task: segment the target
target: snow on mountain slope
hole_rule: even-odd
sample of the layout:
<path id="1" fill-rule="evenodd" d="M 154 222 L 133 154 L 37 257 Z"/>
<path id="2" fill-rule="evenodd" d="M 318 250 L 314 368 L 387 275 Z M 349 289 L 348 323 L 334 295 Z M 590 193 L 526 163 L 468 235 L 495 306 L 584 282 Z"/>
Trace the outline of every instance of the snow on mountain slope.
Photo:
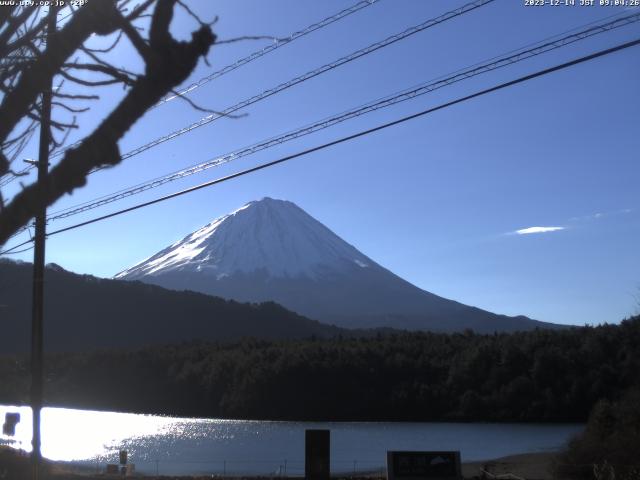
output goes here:
<path id="1" fill-rule="evenodd" d="M 274 277 L 305 277 L 316 278 L 320 268 L 343 268 L 345 262 L 350 262 L 362 268 L 368 267 L 372 261 L 291 202 L 266 198 L 251 202 L 231 213 L 219 218 L 142 262 L 116 275 L 116 278 L 134 279 L 150 275 L 155 276 L 173 271 L 190 272 L 202 272 L 220 279 L 238 272 L 249 273 L 260 270 Z"/>
<path id="2" fill-rule="evenodd" d="M 287 201 L 266 198 L 250 203 L 229 214 L 219 218 L 147 259 L 115 276 L 120 279 L 139 280 L 175 290 L 191 290 L 245 302 L 274 301 L 309 318 L 349 328 L 389 327 L 443 331 L 459 331 L 469 327 L 479 332 L 508 331 L 550 326 L 524 317 L 506 317 L 446 299 L 420 289 L 389 271 L 364 255 L 294 204 Z"/>

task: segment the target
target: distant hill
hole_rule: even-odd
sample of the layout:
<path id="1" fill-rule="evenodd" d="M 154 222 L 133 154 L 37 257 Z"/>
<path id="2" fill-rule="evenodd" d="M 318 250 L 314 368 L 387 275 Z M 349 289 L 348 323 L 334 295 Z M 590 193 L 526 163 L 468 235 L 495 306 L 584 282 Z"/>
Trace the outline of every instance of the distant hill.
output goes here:
<path id="1" fill-rule="evenodd" d="M 292 202 L 265 198 L 247 204 L 233 212 L 215 220 L 134 266 L 116 275 L 119 279 L 136 280 L 178 290 L 193 290 L 230 299 L 255 302 L 272 300 L 306 317 L 346 328 L 387 328 L 449 332 L 471 329 L 478 333 L 508 332 L 541 328 L 558 328 L 558 325 L 533 320 L 523 316 L 512 317 L 494 313 L 447 299 L 421 289 L 401 278 L 366 256 Z"/>
<path id="2" fill-rule="evenodd" d="M 332 337 L 345 331 L 300 316 L 272 302 L 260 304 L 244 304 L 192 292 L 178 292 L 147 284 L 106 279 L 68 272 L 56 265 L 48 265 L 45 275 L 45 347 L 47 351 L 80 351 L 101 348 L 153 345 L 195 340 L 216 341 L 229 341 L 248 336 L 263 339 L 299 339 L 313 336 Z M 0 353 L 29 352 L 31 322 L 32 264 L 0 259 Z"/>

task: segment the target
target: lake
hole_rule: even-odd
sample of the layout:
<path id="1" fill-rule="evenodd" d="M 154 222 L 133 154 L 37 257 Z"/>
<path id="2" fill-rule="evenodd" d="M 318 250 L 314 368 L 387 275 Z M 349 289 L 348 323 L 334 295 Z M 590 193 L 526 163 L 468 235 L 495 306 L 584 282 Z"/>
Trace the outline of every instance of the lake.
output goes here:
<path id="1" fill-rule="evenodd" d="M 383 470 L 387 450 L 461 450 L 462 462 L 489 459 L 519 453 L 548 451 L 560 448 L 585 426 L 580 424 L 503 424 L 481 423 L 402 423 L 380 422 L 284 422 L 181 418 L 57 408 L 45 408 L 42 413 L 42 450 L 45 457 L 55 460 L 71 461 L 97 467 L 109 462 L 117 463 L 119 449 L 128 449 L 130 462 L 141 472 L 167 474 L 278 474 L 299 475 L 304 473 L 304 430 L 311 428 L 326 428 L 331 430 L 331 457 L 332 473 Z M 0 405 L 0 422 L 4 422 L 6 412 L 18 412 L 22 415 L 14 437 L 2 436 L 0 443 L 29 451 L 31 434 L 31 408 Z"/>

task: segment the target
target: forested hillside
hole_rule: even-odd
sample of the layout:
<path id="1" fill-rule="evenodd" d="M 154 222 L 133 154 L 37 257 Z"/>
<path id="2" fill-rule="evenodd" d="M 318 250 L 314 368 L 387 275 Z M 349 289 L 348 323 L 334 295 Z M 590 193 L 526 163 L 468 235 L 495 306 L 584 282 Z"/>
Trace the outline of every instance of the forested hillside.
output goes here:
<path id="1" fill-rule="evenodd" d="M 45 272 L 45 348 L 50 351 L 91 351 L 97 348 L 137 348 L 198 339 L 212 341 L 236 341 L 248 335 L 270 340 L 281 339 L 305 338 L 313 335 L 331 337 L 345 331 L 338 328 L 305 318 L 272 302 L 257 304 L 240 303 L 189 291 L 172 291 L 146 284 L 105 279 L 69 272 L 56 265 L 49 265 Z M 16 263 L 0 258 L 0 353 L 27 353 L 30 345 L 32 264 Z"/>
<path id="2" fill-rule="evenodd" d="M 640 316 L 619 324 L 554 331 L 537 331 L 498 335 L 413 333 L 380 335 L 372 338 L 313 339 L 275 342 L 247 340 L 234 344 L 186 344 L 132 351 L 104 351 L 88 354 L 59 354 L 48 358 L 46 396 L 49 404 L 80 407 L 189 416 L 267 419 L 404 420 L 571 421 L 586 421 L 590 410 L 599 399 L 615 399 L 632 386 L 640 384 Z M 0 403 L 25 402 L 27 398 L 27 372 L 25 360 L 5 356 L 0 361 Z"/>

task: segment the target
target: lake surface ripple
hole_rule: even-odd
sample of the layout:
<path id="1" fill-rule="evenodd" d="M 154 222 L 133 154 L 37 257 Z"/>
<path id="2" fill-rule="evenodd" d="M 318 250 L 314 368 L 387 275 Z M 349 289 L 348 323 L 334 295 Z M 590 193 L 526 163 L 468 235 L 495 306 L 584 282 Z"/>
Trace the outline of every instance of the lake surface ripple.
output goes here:
<path id="1" fill-rule="evenodd" d="M 561 448 L 573 436 L 583 430 L 583 424 L 414 423 L 370 422 L 284 422 L 177 418 L 147 415 L 54 408 L 44 408 L 42 415 L 42 451 L 45 456 L 53 460 L 71 461 L 102 469 L 106 463 L 117 463 L 119 449 L 128 449 L 130 462 L 141 472 L 167 474 L 278 474 L 299 475 L 304 473 L 304 430 L 312 428 L 331 429 L 331 455 L 332 473 L 383 470 L 387 450 L 460 450 L 463 462 L 490 459 L 519 453 L 552 451 Z M 22 415 L 14 437 L 1 436 L 0 443 L 31 451 L 31 411 L 29 407 L 0 406 L 0 421 L 4 421 L 5 412 L 18 412 Z"/>

